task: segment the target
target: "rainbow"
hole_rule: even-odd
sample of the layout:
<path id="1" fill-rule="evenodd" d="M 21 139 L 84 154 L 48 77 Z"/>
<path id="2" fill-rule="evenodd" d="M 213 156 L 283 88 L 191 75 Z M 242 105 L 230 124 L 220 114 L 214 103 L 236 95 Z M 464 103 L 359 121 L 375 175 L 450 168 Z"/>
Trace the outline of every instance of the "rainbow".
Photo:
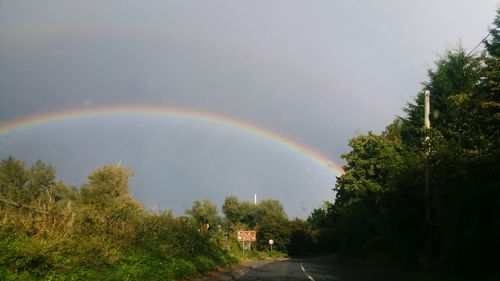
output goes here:
<path id="1" fill-rule="evenodd" d="M 285 137 L 277 133 L 250 123 L 220 115 L 212 113 L 182 108 L 146 105 L 113 105 L 115 106 L 92 107 L 76 108 L 39 115 L 35 115 L 8 121 L 0 124 L 0 135 L 18 130 L 32 128 L 58 122 L 68 121 L 90 117 L 98 117 L 126 115 L 131 115 L 169 117 L 175 117 L 218 125 L 222 125 L 234 129 L 241 130 L 271 141 L 293 152 L 306 157 L 336 176 L 343 175 L 343 170 L 339 165 L 335 164 L 325 156 L 311 148 Z"/>

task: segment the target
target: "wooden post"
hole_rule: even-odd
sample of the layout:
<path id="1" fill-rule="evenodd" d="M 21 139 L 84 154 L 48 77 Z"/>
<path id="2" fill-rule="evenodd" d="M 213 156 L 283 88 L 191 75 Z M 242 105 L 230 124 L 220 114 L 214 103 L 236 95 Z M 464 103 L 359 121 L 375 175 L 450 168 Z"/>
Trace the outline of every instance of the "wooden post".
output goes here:
<path id="1" fill-rule="evenodd" d="M 425 187 L 424 195 L 425 199 L 425 219 L 427 228 L 426 247 L 426 252 L 427 258 L 425 266 L 427 270 L 431 270 L 431 262 L 433 254 L 433 231 L 432 208 L 432 192 L 430 184 L 430 167 L 429 163 L 430 149 L 430 138 L 427 131 L 431 127 L 429 115 L 430 115 L 430 91 L 426 90 L 424 93 L 424 128 L 426 129 L 425 144 L 425 177 L 424 181 Z"/>

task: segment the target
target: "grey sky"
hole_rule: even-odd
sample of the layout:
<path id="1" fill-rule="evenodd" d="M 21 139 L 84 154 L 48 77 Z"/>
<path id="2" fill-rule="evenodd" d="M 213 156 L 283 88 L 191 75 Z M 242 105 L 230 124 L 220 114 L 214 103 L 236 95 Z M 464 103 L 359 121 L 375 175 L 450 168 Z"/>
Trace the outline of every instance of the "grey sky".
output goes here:
<path id="1" fill-rule="evenodd" d="M 321 152 L 337 163 L 341 163 L 340 154 L 348 151 L 347 140 L 358 133 L 382 130 L 417 92 L 426 78 L 426 71 L 446 49 L 456 47 L 459 41 L 468 50 L 485 37 L 499 2 L 490 0 L 442 1 L 120 1 L 4 1 L 0 3 L 0 123 L 34 114 L 42 114 L 70 108 L 123 104 L 149 104 L 184 107 L 215 113 L 249 122 L 276 132 Z M 135 171 L 133 186 L 134 194 L 149 206 L 172 209 L 178 214 L 194 200 L 208 198 L 220 205 L 225 195 L 234 194 L 251 201 L 253 193 L 282 200 L 290 216 L 305 216 L 323 200 L 333 200 L 333 178 L 309 161 L 285 150 L 280 146 L 244 133 L 205 124 L 157 118 L 133 118 L 76 120 L 0 135 L 0 156 L 12 155 L 29 162 L 38 159 L 54 164 L 63 180 L 75 185 L 81 184 L 90 171 L 103 164 L 121 161 Z"/>

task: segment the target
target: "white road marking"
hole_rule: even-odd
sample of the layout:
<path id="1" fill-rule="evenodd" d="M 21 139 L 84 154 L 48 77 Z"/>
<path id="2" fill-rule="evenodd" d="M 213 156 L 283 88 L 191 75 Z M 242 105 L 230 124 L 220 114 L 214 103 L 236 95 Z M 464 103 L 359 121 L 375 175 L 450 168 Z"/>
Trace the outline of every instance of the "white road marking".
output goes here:
<path id="1" fill-rule="evenodd" d="M 300 266 L 302 270 L 308 279 L 312 281 L 315 281 L 312 276 L 308 274 L 303 266 L 303 263 L 301 263 L 301 266 Z"/>

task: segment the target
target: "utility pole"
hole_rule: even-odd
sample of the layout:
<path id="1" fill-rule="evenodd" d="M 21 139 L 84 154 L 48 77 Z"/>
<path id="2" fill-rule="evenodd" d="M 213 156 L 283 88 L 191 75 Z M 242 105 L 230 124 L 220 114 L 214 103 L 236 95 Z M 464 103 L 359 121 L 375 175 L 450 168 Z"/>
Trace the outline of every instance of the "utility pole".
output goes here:
<path id="1" fill-rule="evenodd" d="M 425 197 L 426 221 L 429 226 L 432 224 L 430 197 L 430 183 L 429 185 L 430 178 L 429 161 L 430 147 L 429 142 L 430 144 L 430 138 L 427 131 L 430 129 L 430 121 L 429 117 L 430 113 L 430 91 L 426 90 L 424 93 L 424 127 L 426 131 L 425 142 L 426 165 L 425 166 Z"/>
<path id="2" fill-rule="evenodd" d="M 425 90 L 424 95 L 424 126 L 426 129 L 430 129 L 430 121 L 429 117 L 430 113 L 430 92 L 429 90 Z M 426 137 L 426 141 L 427 139 L 429 137 Z"/>
<path id="3" fill-rule="evenodd" d="M 427 256 L 427 269 L 430 269 L 430 265 L 433 254 L 433 233 L 432 210 L 432 200 L 430 182 L 430 169 L 429 165 L 430 147 L 430 136 L 428 135 L 428 131 L 430 128 L 430 91 L 425 89 L 424 96 L 424 127 L 426 131 L 425 142 L 425 194 L 424 192 L 425 200 L 425 217 L 427 228 L 426 248 Z"/>

